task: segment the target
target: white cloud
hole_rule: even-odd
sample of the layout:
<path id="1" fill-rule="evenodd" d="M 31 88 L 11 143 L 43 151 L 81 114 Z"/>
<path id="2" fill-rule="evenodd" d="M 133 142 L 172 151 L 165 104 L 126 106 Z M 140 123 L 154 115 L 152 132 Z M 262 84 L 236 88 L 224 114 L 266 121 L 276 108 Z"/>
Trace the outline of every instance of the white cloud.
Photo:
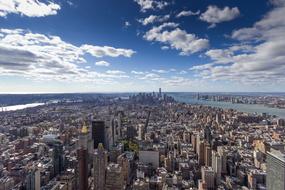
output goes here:
<path id="1" fill-rule="evenodd" d="M 110 63 L 105 61 L 99 61 L 94 64 L 98 66 L 103 66 L 107 67 L 110 66 Z"/>
<path id="2" fill-rule="evenodd" d="M 145 72 L 137 71 L 131 71 L 131 73 L 137 75 L 141 75 L 145 74 Z"/>
<path id="3" fill-rule="evenodd" d="M 134 0 L 140 7 L 142 12 L 146 12 L 146 11 L 151 9 L 154 10 L 158 9 L 162 9 L 170 3 L 160 0 L 162 1 L 156 0 Z"/>
<path id="4" fill-rule="evenodd" d="M 153 73 L 148 73 L 143 76 L 138 79 L 144 80 L 159 81 L 164 79 L 160 77 L 160 75 Z"/>
<path id="5" fill-rule="evenodd" d="M 88 45 L 86 44 L 81 46 L 81 50 L 83 50 L 83 51 L 91 54 L 92 56 L 97 57 L 101 57 L 105 56 L 116 57 L 122 56 L 126 57 L 130 57 L 136 52 L 130 49 L 126 49 L 116 48 L 108 46 L 98 46 Z"/>
<path id="6" fill-rule="evenodd" d="M 111 57 L 122 55 L 129 57 L 132 50 L 118 49 L 110 47 L 89 45 L 77 46 L 64 41 L 59 36 L 48 36 L 43 34 L 35 33 L 26 30 L 18 29 L 13 30 L 9 29 L 0 29 L 0 75 L 15 75 L 33 79 L 59 80 L 82 81 L 97 81 L 99 76 L 101 81 L 102 77 L 109 78 L 114 78 L 113 73 L 101 74 L 93 71 L 87 70 L 89 68 L 82 68 L 81 64 L 86 63 L 84 56 L 91 49 L 97 51 L 91 52 L 95 57 L 108 56 L 113 56 Z M 114 76 L 118 78 L 126 76 Z"/>
<path id="7" fill-rule="evenodd" d="M 163 81 L 163 83 L 167 85 L 168 86 L 191 86 L 192 82 L 191 80 L 183 77 L 172 76 L 174 77 L 172 77 L 169 79 Z"/>
<path id="8" fill-rule="evenodd" d="M 150 16 L 144 19 L 139 19 L 138 21 L 144 25 L 153 24 L 151 23 L 159 22 L 163 22 L 167 21 L 170 17 L 170 15 L 161 16 L 151 15 Z"/>
<path id="9" fill-rule="evenodd" d="M 223 9 L 218 8 L 220 7 L 215 6 L 211 5 L 213 6 L 208 6 L 207 10 L 203 13 L 201 14 L 200 19 L 211 24 L 210 27 L 211 28 L 216 26 L 216 24 L 223 22 L 230 21 L 236 18 L 240 15 L 240 12 L 238 8 L 236 7 L 232 8 L 228 7 L 224 7 Z"/>
<path id="10" fill-rule="evenodd" d="M 189 16 L 193 16 L 198 15 L 200 14 L 200 10 L 199 10 L 195 12 L 193 12 L 189 10 L 190 11 L 182 11 L 176 15 L 177 18 Z"/>
<path id="11" fill-rule="evenodd" d="M 116 70 L 109 70 L 105 72 L 108 74 L 125 74 L 125 72 L 124 71 Z"/>
<path id="12" fill-rule="evenodd" d="M 178 73 L 182 75 L 189 73 L 187 71 L 183 70 Z"/>
<path id="13" fill-rule="evenodd" d="M 170 48 L 167 46 L 162 46 L 161 49 L 164 50 L 168 50 Z"/>
<path id="14" fill-rule="evenodd" d="M 164 74 L 169 72 L 169 71 L 161 69 L 158 70 L 154 69 L 152 71 L 157 73 Z"/>
<path id="15" fill-rule="evenodd" d="M 178 28 L 178 24 L 169 22 L 171 23 L 165 23 L 159 26 L 155 27 L 154 27 L 150 30 L 144 35 L 144 38 L 149 41 L 155 41 L 163 43 L 168 45 L 173 49 L 180 50 L 180 55 L 187 55 L 201 51 L 205 49 L 209 46 L 209 42 L 207 39 L 199 38 L 194 34 L 190 34 L 185 31 Z M 167 30 L 167 28 L 169 28 L 172 30 Z"/>
<path id="16" fill-rule="evenodd" d="M 129 21 L 125 21 L 124 26 L 126 28 L 127 28 L 132 25 L 130 23 Z"/>
<path id="17" fill-rule="evenodd" d="M 253 25 L 253 27 L 247 28 L 243 28 L 233 31 L 232 38 L 241 41 L 241 45 L 236 45 L 223 49 L 210 50 L 205 54 L 213 60 L 212 63 L 194 67 L 191 69 L 197 71 L 201 77 L 216 80 L 233 80 L 247 84 L 261 85 L 266 84 L 275 85 L 279 82 L 285 82 L 285 43 L 284 39 L 285 27 L 285 21 L 284 17 L 285 7 L 285 1 L 283 1 L 283 5 L 280 0 L 279 3 L 275 3 L 275 7 L 260 20 Z"/>
<path id="18" fill-rule="evenodd" d="M 0 15 L 1 17 L 5 17 L 9 14 L 19 14 L 24 16 L 33 17 L 40 17 L 52 15 L 56 15 L 59 10 L 61 9 L 60 5 L 55 3 L 51 2 L 44 3 L 39 0 L 0 0 Z"/>

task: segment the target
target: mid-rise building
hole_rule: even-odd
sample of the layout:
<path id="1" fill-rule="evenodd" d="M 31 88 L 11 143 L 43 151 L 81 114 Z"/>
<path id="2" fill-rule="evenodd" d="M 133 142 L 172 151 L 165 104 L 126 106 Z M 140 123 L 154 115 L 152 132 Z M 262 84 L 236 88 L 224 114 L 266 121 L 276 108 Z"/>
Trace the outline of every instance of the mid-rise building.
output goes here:
<path id="1" fill-rule="evenodd" d="M 105 190 L 120 190 L 124 189 L 124 183 L 122 169 L 119 165 L 119 164 L 110 163 L 107 167 L 106 172 L 106 177 Z"/>
<path id="2" fill-rule="evenodd" d="M 267 169 L 266 186 L 267 190 L 284 190 L 285 188 L 285 154 L 279 151 L 273 149 L 269 152 L 267 152 L 267 157 L 266 161 L 267 165 Z"/>

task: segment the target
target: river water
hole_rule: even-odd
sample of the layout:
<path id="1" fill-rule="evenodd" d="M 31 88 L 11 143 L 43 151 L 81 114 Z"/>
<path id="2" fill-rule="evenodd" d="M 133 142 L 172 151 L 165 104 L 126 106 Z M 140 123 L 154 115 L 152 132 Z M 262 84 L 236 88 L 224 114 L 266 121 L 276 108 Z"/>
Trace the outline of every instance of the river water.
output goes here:
<path id="1" fill-rule="evenodd" d="M 188 103 L 193 104 L 206 105 L 214 107 L 217 107 L 225 109 L 233 109 L 241 112 L 254 113 L 266 113 L 270 115 L 275 115 L 281 118 L 285 118 L 285 109 L 272 108 L 264 106 L 265 105 L 249 104 L 234 104 L 230 102 L 220 102 L 216 101 L 200 100 L 196 100 L 198 99 L 193 96 L 193 94 L 181 93 L 172 93 L 168 94 L 171 95 L 176 101 Z"/>
<path id="2" fill-rule="evenodd" d="M 0 111 L 14 111 L 23 109 L 28 108 L 34 107 L 42 105 L 44 105 L 44 103 L 30 103 L 30 104 L 14 105 L 12 106 L 0 107 Z"/>

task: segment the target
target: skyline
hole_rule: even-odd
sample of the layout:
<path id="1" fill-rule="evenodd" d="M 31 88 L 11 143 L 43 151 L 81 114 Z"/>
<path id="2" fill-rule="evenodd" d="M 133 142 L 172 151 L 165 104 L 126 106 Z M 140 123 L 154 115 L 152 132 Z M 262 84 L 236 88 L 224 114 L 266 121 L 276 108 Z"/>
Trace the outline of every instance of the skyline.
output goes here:
<path id="1" fill-rule="evenodd" d="M 282 14 L 285 10 L 285 0 L 255 0 L 250 4 L 236 0 L 230 1 L 224 1 L 220 0 L 213 2 L 209 0 L 199 1 L 191 0 L 187 1 L 129 0 L 119 2 L 115 0 L 98 1 L 60 0 L 49 1 L 25 0 L 0 0 L 0 93 L 24 93 L 125 92 L 156 91 L 160 86 L 164 91 L 171 92 L 280 92 L 284 89 L 285 69 L 285 41 L 283 40 L 285 32 L 285 21 Z"/>

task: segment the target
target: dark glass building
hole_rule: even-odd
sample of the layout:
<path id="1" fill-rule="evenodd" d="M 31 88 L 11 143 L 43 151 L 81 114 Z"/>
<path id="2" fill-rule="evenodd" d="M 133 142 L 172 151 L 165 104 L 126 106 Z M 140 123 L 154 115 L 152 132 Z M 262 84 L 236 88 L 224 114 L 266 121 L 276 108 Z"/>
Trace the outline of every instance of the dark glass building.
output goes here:
<path id="1" fill-rule="evenodd" d="M 54 175 L 56 176 L 61 173 L 64 169 L 63 156 L 63 144 L 61 142 L 57 141 L 56 141 L 52 144 L 53 152 L 53 161 L 54 171 Z"/>
<path id="2" fill-rule="evenodd" d="M 101 143 L 106 147 L 105 144 L 105 122 L 103 121 L 92 121 L 92 138 L 94 142 L 94 149 L 97 149 L 98 148 L 98 144 Z"/>

